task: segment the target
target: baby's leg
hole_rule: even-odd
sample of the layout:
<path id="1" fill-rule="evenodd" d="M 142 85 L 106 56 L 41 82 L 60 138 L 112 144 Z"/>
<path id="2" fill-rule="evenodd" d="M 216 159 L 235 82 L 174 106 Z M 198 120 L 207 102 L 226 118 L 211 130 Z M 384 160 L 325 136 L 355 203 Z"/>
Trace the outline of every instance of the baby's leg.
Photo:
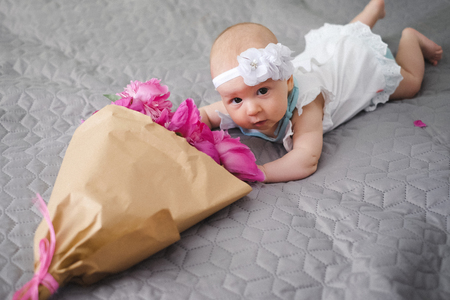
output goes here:
<path id="1" fill-rule="evenodd" d="M 371 0 L 366 6 L 362 12 L 353 19 L 350 23 L 353 23 L 359 21 L 367 25 L 371 28 L 373 28 L 373 27 L 379 19 L 383 19 L 385 16 L 385 9 L 384 0 Z"/>
<path id="2" fill-rule="evenodd" d="M 411 28 L 407 28 L 403 30 L 398 49 L 396 61 L 401 68 L 401 73 L 404 79 L 400 83 L 396 90 L 390 97 L 391 100 L 412 98 L 417 94 L 421 87 L 425 68 L 424 58 L 433 65 L 437 65 L 438 62 L 442 57 L 443 52 L 442 47 L 432 41 L 416 30 Z"/>

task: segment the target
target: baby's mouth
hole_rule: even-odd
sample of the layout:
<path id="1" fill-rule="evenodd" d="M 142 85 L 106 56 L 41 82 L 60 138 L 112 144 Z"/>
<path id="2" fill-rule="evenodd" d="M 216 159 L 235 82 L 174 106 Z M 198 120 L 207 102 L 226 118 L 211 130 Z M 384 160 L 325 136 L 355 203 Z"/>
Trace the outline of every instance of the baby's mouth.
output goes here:
<path id="1" fill-rule="evenodd" d="M 255 123 L 254 122 L 254 126 L 259 127 L 263 126 L 268 121 L 266 120 L 261 120 L 263 121 L 259 121 Z"/>

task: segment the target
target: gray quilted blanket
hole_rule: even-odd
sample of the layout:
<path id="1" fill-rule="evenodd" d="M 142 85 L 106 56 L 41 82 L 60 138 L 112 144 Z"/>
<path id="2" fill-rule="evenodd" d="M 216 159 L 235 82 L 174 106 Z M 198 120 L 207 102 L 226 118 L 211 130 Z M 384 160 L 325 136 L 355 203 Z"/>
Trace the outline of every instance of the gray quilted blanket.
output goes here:
<path id="1" fill-rule="evenodd" d="M 436 68 L 427 64 L 422 88 L 415 99 L 388 103 L 369 113 L 363 113 L 324 136 L 324 145 L 318 171 L 304 180 L 275 184 L 252 184 L 253 192 L 182 233 L 181 240 L 126 271 L 86 287 L 71 284 L 60 289 L 53 299 L 406 299 L 450 299 L 450 55 L 450 0 L 386 0 L 387 16 L 374 27 L 395 54 L 403 27 L 415 27 L 444 47 L 444 58 Z M 219 100 L 210 79 L 208 55 L 213 40 L 223 29 L 237 22 L 250 21 L 266 24 L 278 37 L 279 41 L 299 53 L 305 48 L 303 35 L 325 23 L 345 24 L 364 8 L 367 0 L 189 0 L 81 0 L 77 1 L 1 0 L 0 8 L 0 299 L 11 299 L 14 292 L 31 279 L 33 272 L 33 235 L 42 217 L 30 201 L 38 192 L 48 201 L 68 143 L 79 122 L 110 102 L 102 94 L 119 92 L 132 80 L 144 81 L 157 76 L 170 88 L 172 101 L 177 104 L 191 97 L 200 106 Z M 256 138 L 241 137 L 262 164 L 285 154 L 283 147 Z M 414 127 L 413 122 L 419 119 L 428 124 L 425 128 Z"/>

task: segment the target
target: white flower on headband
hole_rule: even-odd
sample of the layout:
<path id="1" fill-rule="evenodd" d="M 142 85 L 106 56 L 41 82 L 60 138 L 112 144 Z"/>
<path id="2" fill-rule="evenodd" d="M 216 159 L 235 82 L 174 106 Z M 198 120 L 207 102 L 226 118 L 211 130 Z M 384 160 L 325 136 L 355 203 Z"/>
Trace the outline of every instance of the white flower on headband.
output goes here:
<path id="1" fill-rule="evenodd" d="M 288 80 L 293 73 L 294 69 L 291 56 L 292 51 L 287 47 L 280 44 L 281 43 L 275 44 L 271 43 L 262 49 L 251 48 L 241 53 L 237 58 L 239 66 L 233 69 L 227 71 L 214 78 L 213 82 L 216 88 L 222 84 L 238 76 L 243 77 L 245 85 L 254 86 L 271 78 L 274 80 Z"/>
<path id="2" fill-rule="evenodd" d="M 244 79 L 245 84 L 249 86 L 253 86 L 258 84 L 258 82 L 264 82 L 270 77 L 268 67 L 269 67 L 266 59 L 264 56 L 262 51 L 255 48 L 250 48 L 244 52 L 239 56 L 237 58 L 239 64 L 238 69 L 239 73 Z"/>

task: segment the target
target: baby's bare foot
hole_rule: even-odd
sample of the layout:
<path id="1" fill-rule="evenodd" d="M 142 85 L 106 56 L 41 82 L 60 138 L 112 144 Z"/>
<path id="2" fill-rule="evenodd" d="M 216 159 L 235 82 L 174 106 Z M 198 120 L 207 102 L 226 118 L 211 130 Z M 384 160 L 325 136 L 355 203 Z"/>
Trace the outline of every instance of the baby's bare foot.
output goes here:
<path id="1" fill-rule="evenodd" d="M 428 61 L 433 65 L 437 65 L 438 63 L 441 59 L 443 54 L 443 48 L 431 40 L 421 33 L 414 29 L 410 30 L 417 36 L 424 58 Z"/>
<path id="2" fill-rule="evenodd" d="M 443 55 L 443 51 L 442 47 L 436 44 L 436 43 L 425 37 L 425 38 L 421 44 L 423 54 L 424 54 L 425 59 L 427 59 L 432 65 L 436 66 L 440 60 L 441 60 Z"/>

